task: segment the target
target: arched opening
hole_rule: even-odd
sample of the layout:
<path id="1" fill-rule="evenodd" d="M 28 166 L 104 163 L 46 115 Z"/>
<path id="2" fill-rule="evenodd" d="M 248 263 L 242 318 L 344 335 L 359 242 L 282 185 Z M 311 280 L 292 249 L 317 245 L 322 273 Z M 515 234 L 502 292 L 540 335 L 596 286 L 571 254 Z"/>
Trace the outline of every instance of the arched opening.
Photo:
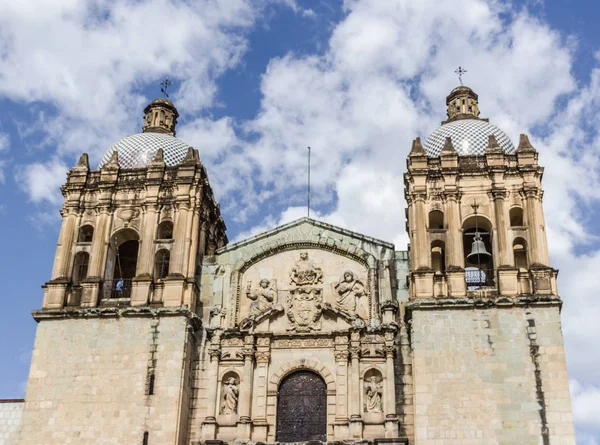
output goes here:
<path id="1" fill-rule="evenodd" d="M 162 280 L 168 276 L 169 270 L 170 252 L 166 249 L 162 249 L 155 253 L 154 274 L 155 280 Z"/>
<path id="2" fill-rule="evenodd" d="M 524 226 L 523 208 L 519 207 L 512 207 L 509 212 L 510 222 L 510 226 L 513 227 L 519 227 Z"/>
<path id="3" fill-rule="evenodd" d="M 524 239 L 519 237 L 514 239 L 513 245 L 514 265 L 522 271 L 528 269 L 527 248 L 527 244 Z"/>
<path id="4" fill-rule="evenodd" d="M 473 290 L 485 287 L 492 287 L 495 285 L 494 274 L 494 266 L 492 240 L 491 234 L 492 228 L 490 221 L 479 215 L 477 216 L 472 216 L 463 223 L 463 247 L 465 266 L 465 277 L 468 290 Z"/>
<path id="5" fill-rule="evenodd" d="M 105 274 L 106 277 L 103 298 L 127 298 L 131 297 L 132 280 L 136 275 L 139 246 L 139 237 L 136 231 L 130 228 L 121 230 L 114 234 L 111 238 Z"/>
<path id="6" fill-rule="evenodd" d="M 431 242 L 431 264 L 436 274 L 440 274 L 444 273 L 446 268 L 445 259 L 445 242 L 438 240 Z"/>
<path id="7" fill-rule="evenodd" d="M 79 285 L 80 282 L 87 277 L 88 268 L 89 262 L 89 254 L 86 252 L 80 252 L 75 255 L 73 267 L 72 280 L 73 285 Z"/>
<path id="8" fill-rule="evenodd" d="M 444 229 L 444 215 L 442 211 L 438 210 L 433 210 L 429 212 L 429 229 L 434 229 L 438 230 L 440 229 Z"/>
<path id="9" fill-rule="evenodd" d="M 87 224 L 80 227 L 77 241 L 80 242 L 89 243 L 87 242 L 92 242 L 93 238 L 94 229 L 92 225 Z"/>
<path id="10" fill-rule="evenodd" d="M 164 240 L 169 240 L 173 238 L 173 223 L 170 221 L 163 221 L 158 225 L 157 234 L 157 239 Z"/>
<path id="11" fill-rule="evenodd" d="M 287 376 L 282 380 L 278 391 L 276 441 L 281 442 L 303 442 L 311 440 L 327 441 L 327 387 L 325 382 L 320 376 L 313 372 L 302 369 Z"/>

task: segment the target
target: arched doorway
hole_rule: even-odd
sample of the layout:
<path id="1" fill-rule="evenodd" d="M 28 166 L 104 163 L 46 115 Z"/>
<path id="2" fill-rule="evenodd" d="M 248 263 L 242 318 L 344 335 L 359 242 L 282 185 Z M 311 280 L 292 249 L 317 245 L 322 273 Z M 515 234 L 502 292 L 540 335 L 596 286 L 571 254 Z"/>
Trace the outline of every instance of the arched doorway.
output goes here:
<path id="1" fill-rule="evenodd" d="M 276 441 L 281 442 L 302 442 L 310 440 L 327 441 L 327 387 L 325 381 L 315 373 L 303 370 L 295 372 L 284 378 L 280 385 L 278 393 Z"/>

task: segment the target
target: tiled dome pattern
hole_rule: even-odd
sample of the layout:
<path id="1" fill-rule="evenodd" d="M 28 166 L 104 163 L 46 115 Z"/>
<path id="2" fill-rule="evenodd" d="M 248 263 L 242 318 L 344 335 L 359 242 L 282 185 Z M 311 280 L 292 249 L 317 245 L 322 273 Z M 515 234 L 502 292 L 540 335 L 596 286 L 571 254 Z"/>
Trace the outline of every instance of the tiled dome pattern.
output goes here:
<path id="1" fill-rule="evenodd" d="M 458 154 L 462 156 L 475 155 L 483 155 L 488 145 L 489 135 L 494 135 L 498 144 L 506 154 L 513 154 L 516 150 L 513 144 L 506 134 L 500 129 L 494 125 L 482 120 L 470 119 L 464 119 L 451 122 L 443 125 L 436 130 L 429 136 L 424 145 L 424 148 L 429 157 L 438 157 L 445 144 L 446 137 L 450 137 L 454 147 Z"/>
<path id="2" fill-rule="evenodd" d="M 99 168 L 108 162 L 114 151 L 117 151 L 119 156 L 119 166 L 122 168 L 136 168 L 145 167 L 155 156 L 158 150 L 162 147 L 164 154 L 164 160 L 167 166 L 173 166 L 179 163 L 183 160 L 187 153 L 189 145 L 178 139 L 168 134 L 154 133 L 147 132 L 124 137 L 113 145 L 106 153 L 99 164 Z"/>

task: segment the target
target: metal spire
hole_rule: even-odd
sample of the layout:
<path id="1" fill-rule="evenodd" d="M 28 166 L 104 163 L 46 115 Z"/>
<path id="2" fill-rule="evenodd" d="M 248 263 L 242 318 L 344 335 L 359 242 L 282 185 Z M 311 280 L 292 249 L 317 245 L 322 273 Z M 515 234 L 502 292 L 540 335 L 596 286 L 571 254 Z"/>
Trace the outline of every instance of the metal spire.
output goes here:
<path id="1" fill-rule="evenodd" d="M 466 72 L 467 74 L 467 70 L 463 69 L 460 65 L 454 72 L 458 75 L 461 86 L 463 85 L 462 78 L 462 77 Z"/>
<path id="2" fill-rule="evenodd" d="M 164 97 L 168 98 L 169 96 L 167 92 L 167 88 L 172 85 L 173 85 L 172 81 L 171 81 L 167 78 L 166 78 L 160 83 L 161 87 L 161 92 L 163 93 Z"/>
<path id="3" fill-rule="evenodd" d="M 310 167 L 311 169 L 310 158 L 311 148 L 312 147 L 308 146 L 308 177 L 307 198 L 307 217 L 311 218 L 310 217 Z"/>

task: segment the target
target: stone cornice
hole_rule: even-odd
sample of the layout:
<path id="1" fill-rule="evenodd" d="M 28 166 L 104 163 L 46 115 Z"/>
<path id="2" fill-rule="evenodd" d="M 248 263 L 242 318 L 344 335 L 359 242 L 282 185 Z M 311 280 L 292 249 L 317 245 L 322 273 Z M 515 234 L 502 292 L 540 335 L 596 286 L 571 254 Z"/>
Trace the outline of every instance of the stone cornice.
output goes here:
<path id="1" fill-rule="evenodd" d="M 404 306 L 407 312 L 418 310 L 457 309 L 477 309 L 495 308 L 506 308 L 528 306 L 562 306 L 562 302 L 561 298 L 555 295 L 527 295 L 514 298 L 507 297 L 489 298 L 467 298 L 417 299 L 406 302 Z"/>
<path id="2" fill-rule="evenodd" d="M 76 308 L 36 310 L 32 311 L 33 318 L 38 322 L 48 320 L 72 319 L 109 318 L 134 317 L 166 317 L 183 316 L 187 318 L 191 326 L 196 330 L 202 329 L 202 320 L 193 312 L 186 308 L 179 307 L 169 308 L 135 307 L 125 307 L 121 308 L 111 307 L 95 307 L 93 308 Z"/>

